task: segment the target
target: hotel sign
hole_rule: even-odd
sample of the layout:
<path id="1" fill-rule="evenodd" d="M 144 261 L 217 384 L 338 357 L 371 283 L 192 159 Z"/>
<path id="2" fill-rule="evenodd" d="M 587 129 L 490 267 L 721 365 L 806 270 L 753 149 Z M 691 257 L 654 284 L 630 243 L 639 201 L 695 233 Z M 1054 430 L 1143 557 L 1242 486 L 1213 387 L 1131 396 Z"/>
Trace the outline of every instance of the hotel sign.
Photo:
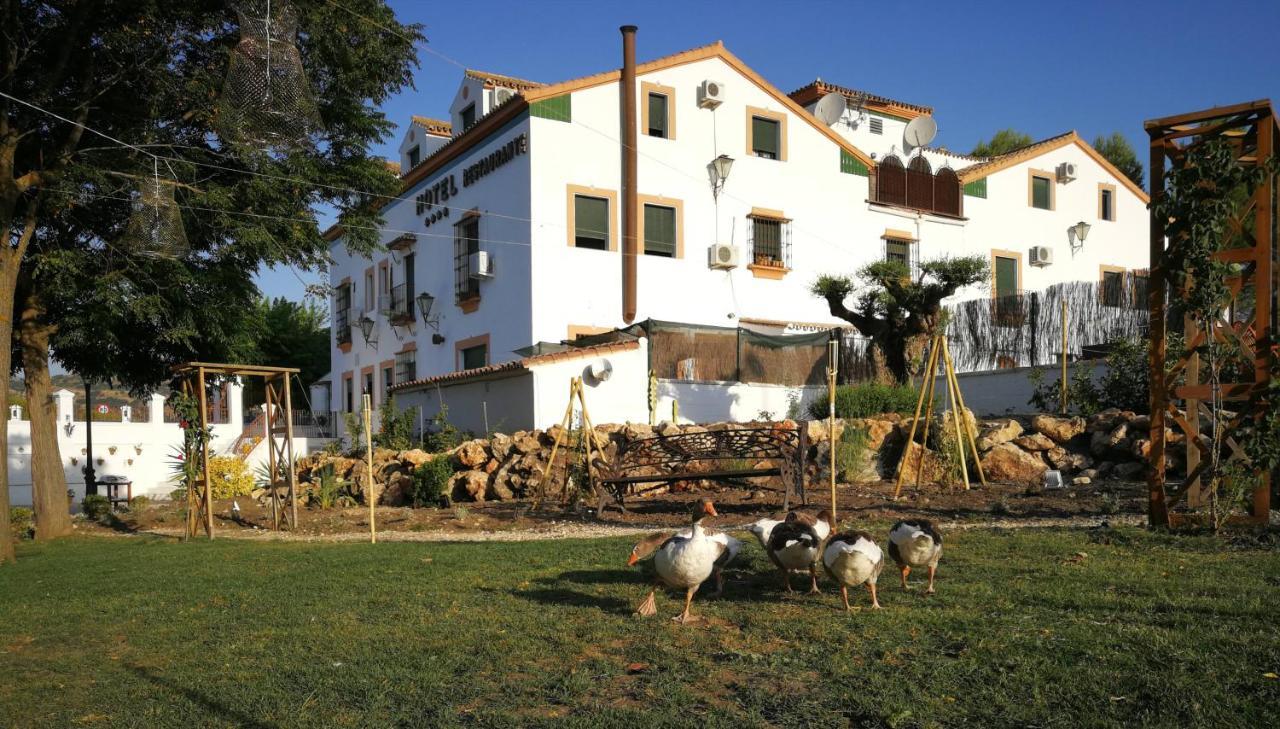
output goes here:
<path id="1" fill-rule="evenodd" d="M 527 134 L 522 133 L 463 169 L 462 174 L 463 187 L 469 187 L 518 157 L 528 153 L 528 143 Z M 450 198 L 458 195 L 458 186 L 454 175 L 450 174 L 443 177 L 415 197 L 416 214 L 425 215 L 424 226 L 428 227 L 441 220 L 449 217 L 451 207 L 445 204 Z"/>

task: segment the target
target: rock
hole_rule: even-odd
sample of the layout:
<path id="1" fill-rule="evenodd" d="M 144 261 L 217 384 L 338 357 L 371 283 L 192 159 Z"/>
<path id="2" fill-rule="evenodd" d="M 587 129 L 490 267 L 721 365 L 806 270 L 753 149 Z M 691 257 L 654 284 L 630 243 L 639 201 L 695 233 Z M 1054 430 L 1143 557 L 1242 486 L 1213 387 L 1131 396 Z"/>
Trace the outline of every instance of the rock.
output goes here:
<path id="1" fill-rule="evenodd" d="M 488 486 L 487 498 L 491 500 L 508 500 L 513 498 L 514 494 L 509 485 L 498 479 L 491 479 Z"/>
<path id="2" fill-rule="evenodd" d="M 535 453 L 540 450 L 541 446 L 537 438 L 526 434 L 515 438 L 514 437 L 511 448 L 516 452 L 522 455 L 527 455 Z"/>
<path id="3" fill-rule="evenodd" d="M 479 502 L 484 502 L 487 495 L 489 483 L 489 476 L 482 471 L 465 471 L 457 474 L 453 477 L 452 484 L 453 495 L 455 500 L 469 500 Z"/>
<path id="4" fill-rule="evenodd" d="M 402 506 L 409 502 L 413 481 L 412 477 L 403 473 L 397 473 L 387 484 L 381 495 L 380 504 L 388 506 Z"/>
<path id="5" fill-rule="evenodd" d="M 806 437 L 810 443 L 815 443 L 827 440 L 829 435 L 827 422 L 824 418 L 823 420 L 810 420 L 805 422 Z M 837 420 L 837 429 L 841 429 L 842 423 Z M 842 424 L 847 427 L 848 423 Z"/>
<path id="6" fill-rule="evenodd" d="M 1042 414 L 1034 416 L 1031 421 L 1031 426 L 1033 430 L 1046 436 L 1059 444 L 1065 444 L 1078 435 L 1085 432 L 1086 422 L 1083 418 L 1077 417 L 1066 418 Z"/>
<path id="7" fill-rule="evenodd" d="M 1012 443 L 1025 450 L 1034 452 L 1047 451 L 1055 447 L 1054 441 L 1042 433 L 1038 432 L 1022 436 L 1013 440 Z"/>
<path id="8" fill-rule="evenodd" d="M 1072 481 L 1073 486 L 1086 486 L 1092 484 L 1092 478 L 1085 476 L 1076 476 Z"/>
<path id="9" fill-rule="evenodd" d="M 485 442 L 480 440 L 472 440 L 464 443 L 458 447 L 454 454 L 458 463 L 465 469 L 475 469 L 484 465 L 489 459 L 489 455 L 485 446 Z"/>
<path id="10" fill-rule="evenodd" d="M 1110 431 L 1127 420 L 1121 410 L 1111 408 L 1095 414 L 1089 418 L 1087 428 L 1088 432 Z"/>
<path id="11" fill-rule="evenodd" d="M 654 433 L 653 428 L 646 424 L 628 424 L 623 431 L 625 438 L 629 440 L 638 440 L 644 438 L 651 437 Z"/>
<path id="12" fill-rule="evenodd" d="M 512 437 L 504 434 L 494 434 L 490 440 L 490 450 L 494 458 L 500 461 L 505 460 L 511 451 L 514 441 Z"/>
<path id="13" fill-rule="evenodd" d="M 946 478 L 946 468 L 936 452 L 922 447 L 917 443 L 911 441 L 907 446 L 906 451 L 902 458 L 902 466 L 904 477 L 904 483 L 915 483 L 917 471 L 920 468 L 920 483 L 940 483 Z"/>
<path id="14" fill-rule="evenodd" d="M 674 423 L 668 421 L 664 421 L 654 428 L 654 432 L 659 435 L 666 437 L 677 435 L 681 432 L 680 426 Z"/>
<path id="15" fill-rule="evenodd" d="M 1129 426 L 1131 430 L 1145 432 L 1150 430 L 1150 415 L 1135 415 L 1129 422 Z"/>
<path id="16" fill-rule="evenodd" d="M 1133 441 L 1131 451 L 1136 458 L 1144 460 L 1149 456 L 1152 445 L 1151 441 L 1144 438 Z"/>
<path id="17" fill-rule="evenodd" d="M 1108 461 L 1103 461 L 1098 463 L 1096 469 L 1096 475 L 1101 478 L 1109 475 L 1115 469 L 1115 463 Z"/>
<path id="18" fill-rule="evenodd" d="M 416 469 L 432 459 L 432 455 L 420 449 L 412 449 L 400 453 L 400 460 L 411 469 Z"/>
<path id="19" fill-rule="evenodd" d="M 978 440 L 977 445 L 980 452 L 988 451 L 1001 444 L 1009 442 L 1023 433 L 1023 429 L 1019 421 L 1008 419 L 990 424 L 986 426 Z"/>
<path id="20" fill-rule="evenodd" d="M 1022 483 L 1040 483 L 1047 468 L 1042 459 L 1026 452 L 1012 443 L 1005 442 L 995 446 L 982 457 L 981 463 L 984 473 L 989 480 Z"/>
<path id="21" fill-rule="evenodd" d="M 761 490 L 757 490 L 750 493 L 747 498 L 750 500 L 757 501 L 764 500 L 766 496 L 765 492 Z"/>
<path id="22" fill-rule="evenodd" d="M 495 459 L 490 459 L 485 465 L 483 469 L 486 474 L 491 474 L 498 469 L 500 463 Z"/>
<path id="23" fill-rule="evenodd" d="M 1125 480 L 1132 480 L 1140 477 L 1146 472 L 1146 464 L 1139 462 L 1128 462 L 1117 465 L 1112 472 L 1114 477 Z"/>
<path id="24" fill-rule="evenodd" d="M 1109 431 L 1094 431 L 1090 444 L 1090 453 L 1099 458 L 1129 450 L 1130 442 L 1127 424 L 1122 422 Z"/>
<path id="25" fill-rule="evenodd" d="M 876 418 L 867 418 L 869 419 L 853 420 L 848 422 L 855 423 L 867 433 L 868 438 L 867 449 L 871 451 L 879 451 L 884 447 L 886 442 L 897 430 L 897 423 L 891 420 Z"/>
<path id="26" fill-rule="evenodd" d="M 1056 447 L 1044 453 L 1044 457 L 1051 467 L 1066 472 L 1076 472 L 1091 468 L 1093 461 L 1088 455 L 1069 451 L 1060 447 Z"/>
<path id="27" fill-rule="evenodd" d="M 1093 468 L 1088 468 L 1081 471 L 1079 477 L 1085 478 L 1094 479 L 1098 478 L 1098 470 Z"/>

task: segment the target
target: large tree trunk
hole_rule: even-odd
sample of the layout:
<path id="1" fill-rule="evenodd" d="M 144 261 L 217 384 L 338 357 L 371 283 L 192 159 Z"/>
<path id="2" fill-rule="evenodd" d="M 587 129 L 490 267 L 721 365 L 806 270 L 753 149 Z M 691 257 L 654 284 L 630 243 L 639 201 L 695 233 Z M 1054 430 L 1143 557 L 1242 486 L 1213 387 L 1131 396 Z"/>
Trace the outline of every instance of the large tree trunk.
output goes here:
<path id="1" fill-rule="evenodd" d="M 58 445 L 56 412 L 49 369 L 49 339 L 52 328 L 44 321 L 43 310 L 37 297 L 33 294 L 28 296 L 22 307 L 18 338 L 21 346 L 26 394 L 30 411 L 32 454 L 31 468 L 33 500 L 37 540 L 57 538 L 71 532 L 71 524 L 66 481 Z"/>
<path id="2" fill-rule="evenodd" d="M 0 250 L 0 341 L 6 344 L 0 347 L 0 369 L 4 382 L 0 390 L 0 441 L 4 446 L 5 452 L 0 459 L 0 565 L 15 559 L 10 513 L 8 462 L 8 433 L 9 377 L 12 361 L 12 317 L 18 260 L 12 251 L 7 249 Z"/>

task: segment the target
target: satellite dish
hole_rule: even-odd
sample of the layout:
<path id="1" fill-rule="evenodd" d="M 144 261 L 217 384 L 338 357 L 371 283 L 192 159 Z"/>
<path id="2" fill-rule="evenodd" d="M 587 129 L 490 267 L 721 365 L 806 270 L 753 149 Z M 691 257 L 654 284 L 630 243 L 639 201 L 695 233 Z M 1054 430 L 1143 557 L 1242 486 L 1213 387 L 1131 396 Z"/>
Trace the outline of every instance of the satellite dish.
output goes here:
<path id="1" fill-rule="evenodd" d="M 935 138 L 937 131 L 936 121 L 930 115 L 923 115 L 910 121 L 906 127 L 904 137 L 906 144 L 911 147 L 922 147 L 928 144 Z"/>
<path id="2" fill-rule="evenodd" d="M 846 108 L 846 101 L 844 95 L 838 92 L 830 92 L 822 97 L 814 107 L 814 115 L 826 125 L 831 126 L 841 119 Z"/>
<path id="3" fill-rule="evenodd" d="M 594 381 L 602 383 L 609 380 L 613 371 L 612 363 L 607 359 L 603 358 L 592 363 L 589 369 L 591 377 Z"/>

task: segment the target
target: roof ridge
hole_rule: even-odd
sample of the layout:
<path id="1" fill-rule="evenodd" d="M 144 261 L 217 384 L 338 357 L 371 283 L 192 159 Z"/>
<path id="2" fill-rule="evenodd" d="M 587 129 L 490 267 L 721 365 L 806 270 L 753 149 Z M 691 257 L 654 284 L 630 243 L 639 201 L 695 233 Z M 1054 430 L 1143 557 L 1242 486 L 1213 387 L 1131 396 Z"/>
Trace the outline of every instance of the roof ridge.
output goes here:
<path id="1" fill-rule="evenodd" d="M 523 357 L 503 362 L 465 370 L 460 370 L 398 383 L 392 386 L 393 391 L 449 382 L 462 382 L 487 375 L 526 369 L 530 366 L 563 360 L 575 359 L 609 352 L 630 350 L 640 347 L 637 340 L 627 340 L 572 348 L 564 351 Z"/>
<path id="2" fill-rule="evenodd" d="M 544 83 L 502 74 L 475 69 L 468 68 L 464 70 L 464 75 L 477 80 L 486 81 L 502 81 L 507 82 L 516 87 L 523 86 L 530 88 L 538 88 L 548 85 Z"/>
<path id="3" fill-rule="evenodd" d="M 933 108 L 928 106 L 902 101 L 881 95 L 832 83 L 816 77 L 813 81 L 786 95 L 792 98 L 811 88 L 821 87 L 833 92 L 838 92 L 848 96 L 855 95 L 867 100 L 887 106 L 896 106 L 926 114 L 932 114 Z"/>

